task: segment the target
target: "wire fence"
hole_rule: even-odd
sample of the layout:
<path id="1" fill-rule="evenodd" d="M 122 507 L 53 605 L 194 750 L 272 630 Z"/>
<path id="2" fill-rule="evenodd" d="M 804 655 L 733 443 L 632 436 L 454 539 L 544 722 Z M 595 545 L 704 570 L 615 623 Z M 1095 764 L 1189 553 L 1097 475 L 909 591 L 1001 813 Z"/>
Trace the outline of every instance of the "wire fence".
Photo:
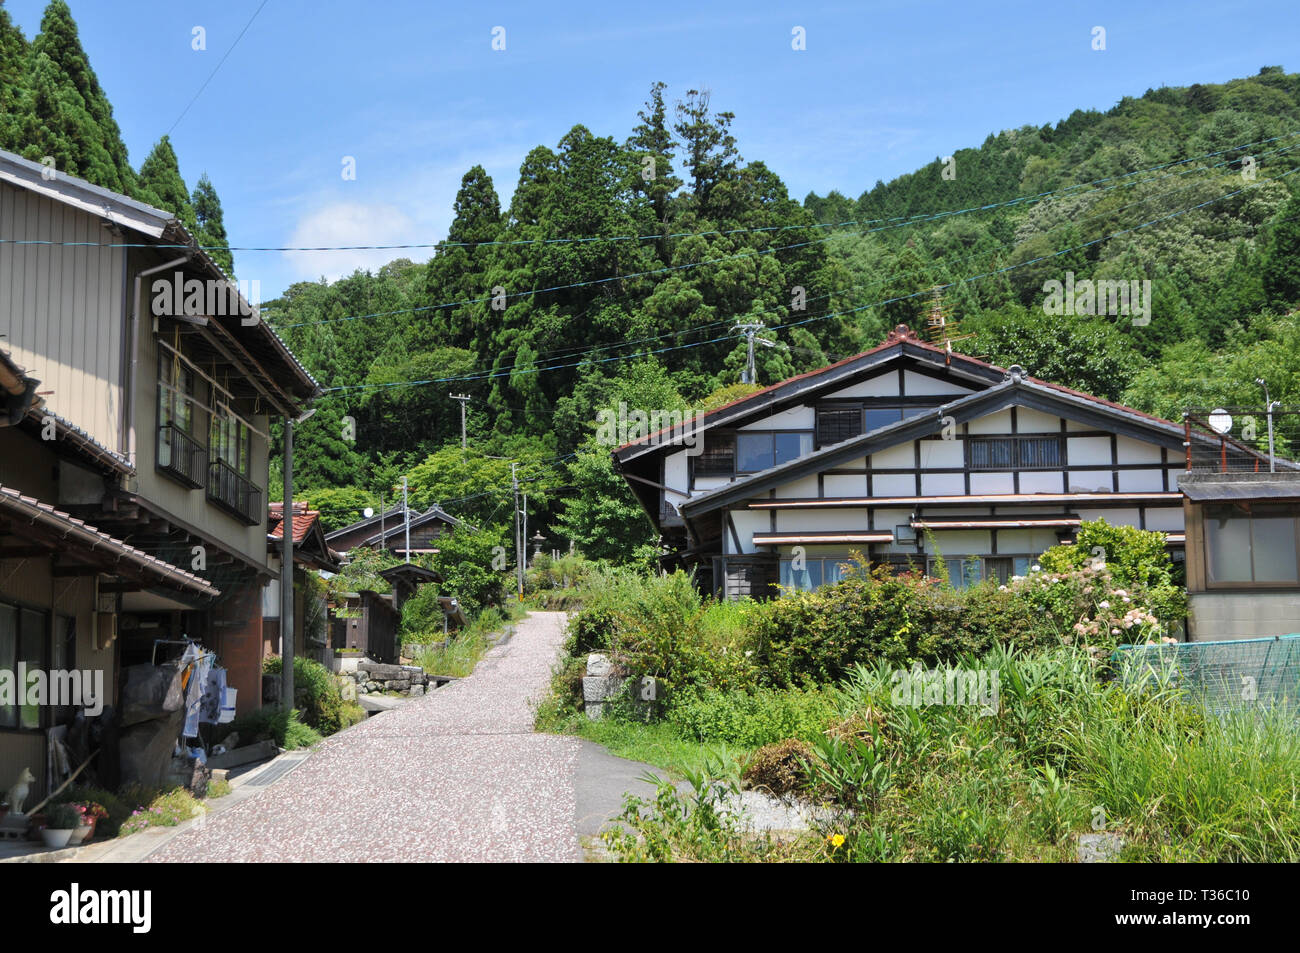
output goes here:
<path id="1" fill-rule="evenodd" d="M 1187 409 L 1183 416 L 1186 438 L 1186 462 L 1188 471 L 1213 472 L 1260 472 L 1300 470 L 1300 407 L 1274 404 L 1270 408 L 1264 405 Z"/>
<path id="2" fill-rule="evenodd" d="M 1221 714 L 1251 708 L 1270 708 L 1284 705 L 1295 711 L 1300 700 L 1300 633 L 1268 638 L 1123 646 L 1116 654 L 1120 676 L 1126 684 L 1173 687 L 1185 692 L 1188 698 L 1203 705 L 1210 713 Z"/>

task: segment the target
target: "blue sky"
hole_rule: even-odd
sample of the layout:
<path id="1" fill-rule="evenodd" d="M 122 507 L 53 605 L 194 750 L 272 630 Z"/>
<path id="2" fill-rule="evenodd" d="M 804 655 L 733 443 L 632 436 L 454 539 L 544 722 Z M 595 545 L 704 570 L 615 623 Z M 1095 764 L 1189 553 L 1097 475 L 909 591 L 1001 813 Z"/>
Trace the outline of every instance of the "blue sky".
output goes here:
<path id="1" fill-rule="evenodd" d="M 1293 0 L 1155 3 L 1066 2 L 716 3 L 711 2 L 456 4 L 411 0 L 269 0 L 196 102 L 186 107 L 263 0 L 169 3 L 158 0 L 69 0 L 91 61 L 114 106 L 134 166 L 169 128 L 189 186 L 206 170 L 223 200 L 227 227 L 234 245 L 322 245 L 433 242 L 445 236 L 459 179 L 472 164 L 485 165 L 507 203 L 523 156 L 537 143 L 552 146 L 576 123 L 621 140 L 630 132 L 652 81 L 663 80 L 672 98 L 691 88 L 711 89 L 714 108 L 735 112 L 734 132 L 744 159 L 761 159 L 782 177 L 794 198 L 838 189 L 850 196 L 1005 128 L 1056 121 L 1077 108 L 1105 108 L 1154 86 L 1226 81 L 1274 64 L 1300 71 L 1300 5 Z M 266 300 L 295 280 L 332 278 L 404 255 L 424 261 L 427 252 L 238 252 L 237 274 L 259 280 Z M 6 7 L 30 39 L 37 32 L 45 0 L 8 0 Z M 341 178 L 343 156 L 356 157 L 356 181 Z M 806 30 L 806 51 L 790 49 L 795 25 Z M 191 49 L 194 26 L 205 27 L 207 50 Z M 1091 49 L 1094 26 L 1106 28 L 1106 50 Z M 505 51 L 491 49 L 495 26 L 505 27 Z"/>

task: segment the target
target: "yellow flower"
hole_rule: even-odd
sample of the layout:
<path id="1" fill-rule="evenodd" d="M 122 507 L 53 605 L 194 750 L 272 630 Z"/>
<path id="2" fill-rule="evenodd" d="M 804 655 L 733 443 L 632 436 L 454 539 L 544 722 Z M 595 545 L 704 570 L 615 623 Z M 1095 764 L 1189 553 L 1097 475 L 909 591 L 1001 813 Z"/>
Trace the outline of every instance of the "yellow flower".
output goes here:
<path id="1" fill-rule="evenodd" d="M 828 835 L 826 839 L 831 844 L 833 848 L 838 848 L 843 845 L 845 838 L 843 834 L 835 834 L 833 835 Z"/>

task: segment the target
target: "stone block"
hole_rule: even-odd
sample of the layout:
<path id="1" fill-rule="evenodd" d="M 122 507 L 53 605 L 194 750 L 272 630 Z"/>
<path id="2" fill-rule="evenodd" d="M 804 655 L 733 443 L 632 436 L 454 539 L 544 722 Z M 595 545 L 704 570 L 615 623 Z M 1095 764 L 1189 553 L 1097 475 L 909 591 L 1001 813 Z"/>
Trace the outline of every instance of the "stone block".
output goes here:
<path id="1" fill-rule="evenodd" d="M 1105 863 L 1117 861 L 1124 844 L 1124 839 L 1120 834 L 1104 833 L 1079 834 L 1077 848 L 1077 855 L 1079 863 Z"/>
<path id="2" fill-rule="evenodd" d="M 417 684 L 411 686 L 410 693 L 411 696 L 421 696 L 425 694 L 425 684 Z"/>
<path id="3" fill-rule="evenodd" d="M 119 739 L 119 756 L 122 784 L 138 783 L 151 788 L 161 788 L 171 764 L 172 753 L 184 721 L 184 710 L 177 710 L 165 716 L 126 727 L 121 733 Z"/>
<path id="4" fill-rule="evenodd" d="M 405 673 L 402 666 L 382 663 L 362 663 L 357 666 L 359 670 L 369 673 L 372 680 L 381 681 L 403 678 Z"/>
<path id="5" fill-rule="evenodd" d="M 613 667 L 611 662 L 606 655 L 598 653 L 593 653 L 588 656 L 586 671 L 586 675 L 590 677 L 606 677 L 612 674 Z"/>
<path id="6" fill-rule="evenodd" d="M 125 678 L 120 693 L 121 722 L 123 726 L 129 726 L 156 719 L 164 718 L 182 708 L 184 700 L 181 684 L 181 671 L 175 664 L 167 663 L 162 665 L 143 664 L 130 666 L 125 669 Z"/>

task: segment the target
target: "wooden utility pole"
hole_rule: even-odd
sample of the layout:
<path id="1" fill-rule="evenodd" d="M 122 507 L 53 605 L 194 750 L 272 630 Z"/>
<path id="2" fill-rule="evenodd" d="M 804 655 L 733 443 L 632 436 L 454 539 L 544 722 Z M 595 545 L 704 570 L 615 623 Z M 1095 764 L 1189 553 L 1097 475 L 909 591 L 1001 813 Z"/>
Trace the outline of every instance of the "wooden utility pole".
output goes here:
<path id="1" fill-rule="evenodd" d="M 410 527 L 409 506 L 407 500 L 407 477 L 403 474 L 402 481 L 403 507 L 404 512 L 405 534 L 405 562 L 410 563 Z"/>
<path id="2" fill-rule="evenodd" d="M 462 450 L 466 449 L 467 445 L 466 424 L 466 409 L 467 401 L 471 399 L 468 395 L 461 395 L 451 394 L 450 398 L 460 402 L 462 441 Z"/>
<path id="3" fill-rule="evenodd" d="M 523 546 L 520 533 L 521 529 L 520 517 L 521 515 L 519 489 L 517 477 L 516 463 L 511 461 L 513 499 L 514 503 L 514 528 L 517 557 L 517 582 L 518 596 L 522 598 L 523 590 Z"/>

